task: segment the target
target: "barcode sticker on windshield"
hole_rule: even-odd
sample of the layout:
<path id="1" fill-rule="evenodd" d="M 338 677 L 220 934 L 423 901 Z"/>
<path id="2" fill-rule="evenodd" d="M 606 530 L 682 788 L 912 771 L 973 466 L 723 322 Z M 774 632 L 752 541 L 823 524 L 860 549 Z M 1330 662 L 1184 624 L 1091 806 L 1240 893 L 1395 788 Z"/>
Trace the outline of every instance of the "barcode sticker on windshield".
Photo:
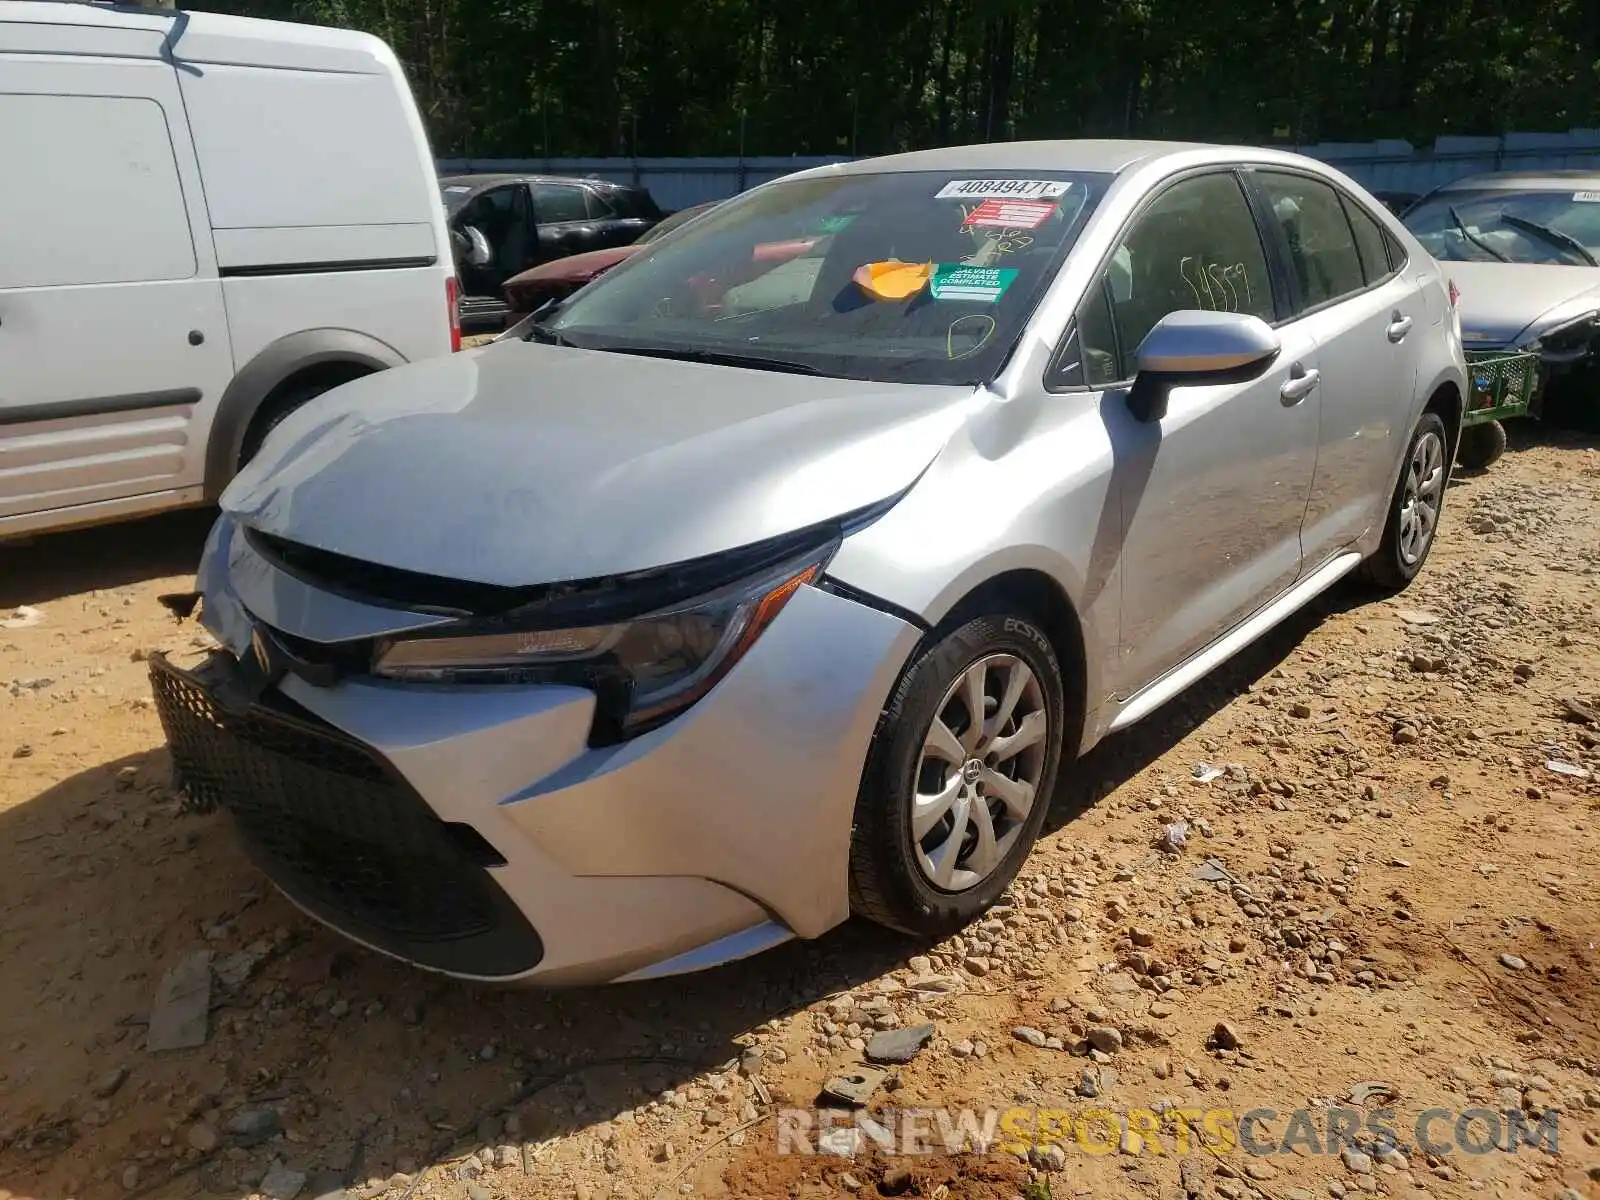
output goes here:
<path id="1" fill-rule="evenodd" d="M 1007 200 L 992 198 L 979 203 L 962 223 L 967 226 L 1030 229 L 1038 228 L 1057 211 L 1058 206 L 1055 202 L 1026 200 Z"/>
<path id="2" fill-rule="evenodd" d="M 1057 180 L 1000 179 L 969 179 L 948 181 L 934 196 L 938 199 L 976 199 L 1001 198 L 1056 199 L 1066 194 L 1073 185 Z"/>
<path id="3" fill-rule="evenodd" d="M 1587 190 L 1589 191 L 1578 191 L 1573 194 L 1573 201 L 1583 203 L 1600 203 L 1600 191 Z"/>

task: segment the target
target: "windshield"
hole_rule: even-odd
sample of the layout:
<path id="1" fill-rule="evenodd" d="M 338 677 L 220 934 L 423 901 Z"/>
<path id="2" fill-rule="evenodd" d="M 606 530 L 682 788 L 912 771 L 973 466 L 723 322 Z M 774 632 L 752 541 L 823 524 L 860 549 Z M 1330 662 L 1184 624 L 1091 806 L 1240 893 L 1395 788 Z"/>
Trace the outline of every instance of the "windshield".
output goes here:
<path id="1" fill-rule="evenodd" d="M 1428 198 L 1404 215 L 1404 223 L 1435 258 L 1448 261 L 1487 261 L 1594 266 L 1600 257 L 1600 190 L 1483 190 L 1447 191 Z"/>
<path id="2" fill-rule="evenodd" d="M 948 384 L 984 382 L 999 370 L 1110 176 L 1084 174 L 903 172 L 887 174 L 848 174 L 779 183 L 716 207 L 650 254 L 635 257 L 578 293 L 543 325 L 540 335 L 590 349 L 642 353 L 871 380 Z"/>

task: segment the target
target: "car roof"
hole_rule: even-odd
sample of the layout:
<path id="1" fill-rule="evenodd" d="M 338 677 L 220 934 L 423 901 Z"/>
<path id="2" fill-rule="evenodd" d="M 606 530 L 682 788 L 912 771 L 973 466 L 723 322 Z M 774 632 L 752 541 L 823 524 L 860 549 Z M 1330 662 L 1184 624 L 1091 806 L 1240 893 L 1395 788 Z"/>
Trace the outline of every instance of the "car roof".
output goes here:
<path id="1" fill-rule="evenodd" d="M 1075 139 L 989 143 L 909 152 L 841 164 L 835 169 L 845 174 L 908 171 L 1007 170 L 1050 170 L 1118 174 L 1137 164 L 1184 152 L 1225 149 L 1207 144 L 1160 141 L 1093 139 Z"/>
<path id="2" fill-rule="evenodd" d="M 630 189 L 633 185 L 604 179 L 536 173 L 468 173 L 462 174 L 440 175 L 439 180 L 440 186 L 471 186 L 477 191 L 514 182 L 541 182 L 588 185 L 608 189 Z"/>
<path id="3" fill-rule="evenodd" d="M 1559 190 L 1585 184 L 1600 189 L 1600 172 L 1580 169 L 1559 170 L 1527 171 L 1486 173 L 1465 177 L 1440 186 L 1436 191 L 1493 190 Z"/>

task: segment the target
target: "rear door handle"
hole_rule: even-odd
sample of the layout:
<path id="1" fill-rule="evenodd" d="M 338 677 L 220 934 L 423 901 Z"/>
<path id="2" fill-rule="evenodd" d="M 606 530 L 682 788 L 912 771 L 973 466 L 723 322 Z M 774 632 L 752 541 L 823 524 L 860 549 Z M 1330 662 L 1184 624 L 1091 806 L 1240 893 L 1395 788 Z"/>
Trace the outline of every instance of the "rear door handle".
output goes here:
<path id="1" fill-rule="evenodd" d="M 1300 403 L 1317 387 L 1320 379 L 1319 369 L 1308 369 L 1296 362 L 1291 369 L 1290 378 L 1280 387 L 1280 395 L 1284 404 L 1290 406 Z"/>
<path id="2" fill-rule="evenodd" d="M 1391 343 L 1399 343 L 1406 337 L 1412 327 L 1413 319 L 1398 312 L 1393 313 L 1390 324 L 1387 329 L 1387 336 Z"/>

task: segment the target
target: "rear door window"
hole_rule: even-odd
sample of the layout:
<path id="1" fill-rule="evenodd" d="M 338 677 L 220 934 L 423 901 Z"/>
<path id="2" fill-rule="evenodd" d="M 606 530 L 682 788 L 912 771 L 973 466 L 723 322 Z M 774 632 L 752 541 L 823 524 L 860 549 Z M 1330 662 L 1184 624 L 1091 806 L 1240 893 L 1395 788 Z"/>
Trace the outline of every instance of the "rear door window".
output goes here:
<path id="1" fill-rule="evenodd" d="M 1384 229 L 1383 235 L 1390 265 L 1392 269 L 1398 271 L 1406 265 L 1408 258 L 1407 252 L 1396 237 Z"/>
<path id="2" fill-rule="evenodd" d="M 615 187 L 605 189 L 604 199 L 616 215 L 624 218 L 653 220 L 661 217 L 661 212 L 648 191 L 644 189 L 631 187 Z"/>
<path id="3" fill-rule="evenodd" d="M 1296 315 L 1364 289 L 1366 279 L 1352 229 L 1334 187 L 1306 176 L 1261 170 L 1254 177 L 1286 242 L 1291 271 L 1298 288 Z"/>
<path id="4" fill-rule="evenodd" d="M 537 218 L 542 225 L 585 220 L 589 217 L 587 190 L 580 185 L 571 184 L 537 183 L 533 185 L 534 206 Z"/>
<path id="5" fill-rule="evenodd" d="M 1385 233 L 1376 220 L 1359 204 L 1347 196 L 1342 197 L 1354 235 L 1356 245 L 1367 283 L 1372 284 L 1384 279 L 1392 272 L 1385 240 Z"/>

